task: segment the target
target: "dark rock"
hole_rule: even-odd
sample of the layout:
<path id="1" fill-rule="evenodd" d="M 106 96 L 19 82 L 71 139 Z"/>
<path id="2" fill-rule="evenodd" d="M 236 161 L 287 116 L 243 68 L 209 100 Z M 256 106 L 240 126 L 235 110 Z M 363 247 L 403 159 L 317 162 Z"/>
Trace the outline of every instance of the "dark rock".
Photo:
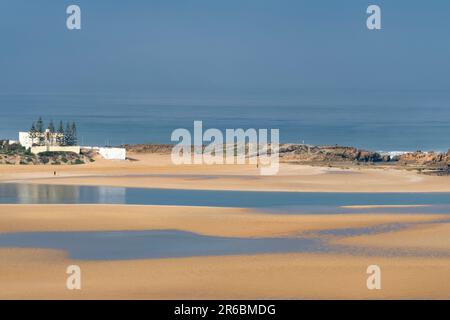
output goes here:
<path id="1" fill-rule="evenodd" d="M 304 162 L 357 162 L 370 163 L 387 161 L 391 160 L 389 156 L 383 156 L 376 152 L 358 149 L 353 147 L 333 146 L 317 146 L 291 144 L 287 145 L 280 146 L 280 156 L 285 160 L 292 160 Z"/>

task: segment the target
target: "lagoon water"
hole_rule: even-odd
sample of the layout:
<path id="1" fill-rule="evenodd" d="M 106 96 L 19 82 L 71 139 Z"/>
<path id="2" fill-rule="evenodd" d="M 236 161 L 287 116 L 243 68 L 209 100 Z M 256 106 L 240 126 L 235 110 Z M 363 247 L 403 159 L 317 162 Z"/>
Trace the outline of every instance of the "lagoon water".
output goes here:
<path id="1" fill-rule="evenodd" d="M 380 233 L 398 230 L 408 227 L 408 224 L 389 224 L 365 228 L 334 229 L 276 238 L 244 238 L 209 236 L 178 230 L 119 231 L 99 232 L 40 232 L 10 233 L 0 234 L 0 247 L 29 248 L 46 248 L 66 251 L 71 259 L 84 260 L 114 260 L 171 258 L 209 256 L 241 255 L 275 253 L 317 253 L 321 252 L 344 253 L 362 253 L 366 255 L 380 255 L 433 256 L 449 256 L 445 253 L 431 250 L 405 250 L 397 249 L 393 250 L 378 248 L 362 248 L 333 244 L 328 241 L 331 238 Z M 449 222 L 448 218 L 445 222 Z"/>
<path id="2" fill-rule="evenodd" d="M 255 208 L 268 214 L 287 213 L 295 214 L 310 213 L 322 214 L 341 213 L 394 212 L 401 213 L 450 213 L 450 194 L 446 193 L 333 193 L 218 191 L 132 188 L 95 186 L 73 186 L 2 183 L 0 187 L 0 204 L 118 204 L 198 206 Z M 274 238 L 233 238 L 208 236 L 176 230 L 121 231 L 101 232 L 33 232 L 0 234 L 0 247 L 33 248 L 45 248 L 65 250 L 72 259 L 93 260 L 150 259 L 201 256 L 214 256 L 248 254 L 303 252 L 335 252 L 354 253 L 362 249 L 364 254 L 393 254 L 386 250 L 349 247 L 329 244 L 327 238 L 395 231 L 409 226 L 411 224 L 388 224 L 374 227 L 319 231 L 314 233 L 297 236 Z M 424 207 L 410 208 L 389 208 L 355 209 L 343 208 L 344 205 L 387 205 L 428 205 Z M 413 253 L 421 255 L 438 255 L 443 253 L 427 251 Z M 396 255 L 402 254 L 411 255 L 410 251 L 395 250 Z M 450 222 L 450 217 L 436 222 Z"/>
<path id="3" fill-rule="evenodd" d="M 126 143 L 170 143 L 171 132 L 179 127 L 192 130 L 193 120 L 202 120 L 205 128 L 255 128 L 280 129 L 281 142 L 349 145 L 379 151 L 407 151 L 416 149 L 446 151 L 450 146 L 450 92 L 400 92 L 395 93 L 349 92 L 339 93 L 305 92 L 294 98 L 250 97 L 233 98 L 225 97 L 203 98 L 100 95 L 10 95 L 0 94 L 0 138 L 17 139 L 17 131 L 28 131 L 32 121 L 41 116 L 46 120 L 74 121 L 78 124 L 79 142 L 83 145 L 118 145 Z M 256 208 L 269 214 L 286 213 L 294 214 L 309 213 L 317 214 L 386 212 L 393 213 L 439 213 L 450 214 L 450 193 L 317 193 L 220 191 L 149 189 L 94 186 L 69 186 L 22 184 L 0 184 L 0 204 L 119 204 L 230 207 Z M 316 252 L 331 251 L 354 252 L 355 248 L 330 247 L 323 238 L 330 237 L 390 231 L 405 227 L 401 225 L 389 225 L 378 228 L 324 230 L 309 238 L 233 238 L 211 237 L 185 232 L 170 230 L 123 232 L 41 232 L 0 234 L 0 247 L 39 247 L 65 250 L 73 259 L 132 259 L 287 252 Z M 341 207 L 353 205 L 428 205 L 424 207 L 354 209 Z"/>
<path id="4" fill-rule="evenodd" d="M 317 213 L 376 212 L 441 213 L 450 213 L 450 193 L 375 193 L 291 192 L 231 191 L 200 190 L 164 189 L 111 187 L 105 186 L 82 186 L 26 184 L 2 183 L 0 187 L 0 203 L 5 204 L 115 204 L 148 205 L 206 206 L 215 207 L 231 207 L 254 208 L 266 211 L 268 213 Z M 383 208 L 354 209 L 341 207 L 354 205 L 426 205 L 422 207 L 404 208 L 395 207 L 387 209 Z"/>
<path id="5" fill-rule="evenodd" d="M 52 119 L 56 122 L 60 120 L 75 121 L 78 125 L 79 140 L 82 145 L 118 145 L 126 143 L 171 143 L 170 139 L 173 129 L 184 128 L 193 130 L 193 120 L 202 120 L 205 128 L 217 128 L 223 130 L 227 128 L 255 128 L 280 129 L 280 138 L 282 142 L 318 144 L 332 144 L 349 145 L 379 151 L 439 150 L 446 151 L 450 146 L 450 92 L 396 92 L 392 93 L 356 92 L 325 92 L 312 91 L 299 93 L 297 97 L 264 97 L 266 96 L 233 98 L 227 97 L 174 97 L 169 95 L 162 97 L 146 96 L 90 95 L 31 95 L 0 95 L 0 138 L 18 139 L 18 131 L 28 131 L 32 122 L 41 116 L 47 121 Z"/>
<path id="6" fill-rule="evenodd" d="M 294 238 L 233 238 L 206 236 L 188 232 L 173 230 L 153 230 L 149 231 L 99 232 L 49 232 L 0 234 L 0 247 L 43 248 L 59 249 L 67 251 L 73 259 L 100 260 L 161 258 L 220 255 L 289 252 L 307 252 L 325 249 L 319 239 Z"/>

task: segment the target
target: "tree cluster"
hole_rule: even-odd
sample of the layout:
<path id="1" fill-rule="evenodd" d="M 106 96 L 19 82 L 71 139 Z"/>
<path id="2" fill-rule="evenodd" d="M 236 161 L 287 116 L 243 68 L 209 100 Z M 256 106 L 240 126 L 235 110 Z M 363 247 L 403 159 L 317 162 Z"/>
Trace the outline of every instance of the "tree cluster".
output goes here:
<path id="1" fill-rule="evenodd" d="M 57 130 L 52 120 L 49 121 L 47 128 L 48 130 L 56 140 L 56 144 L 63 146 L 72 146 L 77 145 L 77 128 L 75 122 L 67 122 L 65 127 L 63 121 L 59 121 L 59 125 Z M 38 140 L 38 145 L 43 145 L 45 141 L 45 136 L 44 134 L 46 130 L 41 116 L 37 121 L 33 122 L 29 132 L 30 137 L 33 141 Z"/>

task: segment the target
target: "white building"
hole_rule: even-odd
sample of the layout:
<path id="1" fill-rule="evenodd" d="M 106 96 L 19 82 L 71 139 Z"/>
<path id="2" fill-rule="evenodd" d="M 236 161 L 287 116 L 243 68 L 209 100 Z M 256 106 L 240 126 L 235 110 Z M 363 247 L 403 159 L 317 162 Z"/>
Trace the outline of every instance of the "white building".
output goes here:
<path id="1" fill-rule="evenodd" d="M 73 152 L 79 154 L 80 152 L 80 146 L 61 146 L 58 141 L 61 141 L 64 137 L 64 135 L 59 133 L 51 133 L 48 129 L 43 133 L 35 133 L 35 137 L 31 137 L 29 132 L 19 132 L 19 143 L 27 149 L 31 149 L 32 153 L 36 154 L 44 152 Z"/>
<path id="2" fill-rule="evenodd" d="M 45 132 L 41 133 L 36 132 L 32 138 L 29 132 L 19 132 L 19 141 L 22 146 L 26 148 L 32 148 L 33 144 L 37 144 L 43 146 L 60 146 L 60 141 L 64 140 L 64 134 L 58 133 L 52 133 L 48 128 Z"/>
<path id="3" fill-rule="evenodd" d="M 99 153 L 104 159 L 111 160 L 126 160 L 126 149 L 124 148 L 99 148 Z"/>
<path id="4" fill-rule="evenodd" d="M 39 137 L 31 138 L 29 132 L 19 132 L 19 142 L 23 147 L 27 148 L 31 148 L 31 153 L 37 154 L 43 152 L 50 151 L 57 152 L 55 151 L 71 152 L 80 153 L 81 147 L 79 146 L 60 146 L 58 143 L 59 134 L 57 133 L 52 134 L 48 130 L 44 133 L 42 133 L 40 138 L 44 139 L 44 145 L 36 146 L 39 142 Z M 126 148 L 88 147 L 83 147 L 86 149 L 97 150 L 100 155 L 105 159 L 110 160 L 126 160 Z"/>
<path id="5" fill-rule="evenodd" d="M 19 132 L 19 142 L 21 145 L 22 146 L 28 149 L 29 148 L 31 148 L 33 143 L 32 139 L 30 137 L 29 132 Z"/>

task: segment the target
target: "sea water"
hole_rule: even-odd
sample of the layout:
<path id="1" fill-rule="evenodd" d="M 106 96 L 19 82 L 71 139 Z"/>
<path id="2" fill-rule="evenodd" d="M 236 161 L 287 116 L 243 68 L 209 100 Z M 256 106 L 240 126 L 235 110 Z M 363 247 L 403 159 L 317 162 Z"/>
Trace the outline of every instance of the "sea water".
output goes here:
<path id="1" fill-rule="evenodd" d="M 33 121 L 42 116 L 45 122 L 53 120 L 57 126 L 59 120 L 76 121 L 78 128 L 78 136 L 80 145 L 114 145 L 144 143 L 171 143 L 171 132 L 178 128 L 186 128 L 192 130 L 194 120 L 202 120 L 205 128 L 217 128 L 221 130 L 239 128 L 280 129 L 280 142 L 354 146 L 377 151 L 391 152 L 420 150 L 427 151 L 447 151 L 450 146 L 450 92 L 398 92 L 390 93 L 368 92 L 301 92 L 297 97 L 198 97 L 168 96 L 85 95 L 52 95 L 42 94 L 16 95 L 6 94 L 0 95 L 0 139 L 4 138 L 18 140 L 18 131 L 28 131 Z"/>

